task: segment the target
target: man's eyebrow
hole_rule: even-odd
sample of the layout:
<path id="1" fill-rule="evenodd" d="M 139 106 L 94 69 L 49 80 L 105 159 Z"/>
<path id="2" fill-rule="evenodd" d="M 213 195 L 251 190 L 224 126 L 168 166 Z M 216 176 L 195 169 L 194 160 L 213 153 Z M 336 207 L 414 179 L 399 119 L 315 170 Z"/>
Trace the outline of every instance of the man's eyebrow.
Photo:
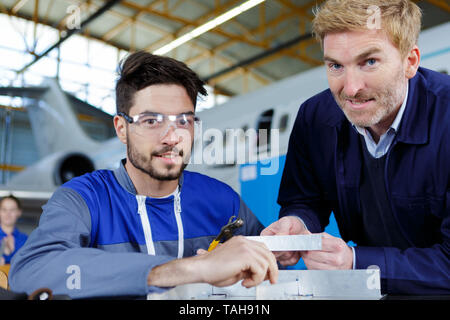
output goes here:
<path id="1" fill-rule="evenodd" d="M 158 115 L 159 113 L 153 111 L 147 110 L 144 111 L 138 114 L 151 115 Z"/>
<path id="2" fill-rule="evenodd" d="M 158 115 L 162 113 L 160 113 L 148 110 L 147 110 L 142 112 L 139 114 L 152 115 Z M 195 115 L 195 113 L 191 111 L 187 111 L 189 112 L 183 112 L 177 115 Z"/>
<path id="3" fill-rule="evenodd" d="M 355 58 L 358 60 L 362 60 L 369 57 L 370 56 L 374 54 L 378 53 L 382 51 L 380 48 L 376 47 L 372 47 L 360 54 Z"/>
<path id="4" fill-rule="evenodd" d="M 330 62 L 338 64 L 340 64 L 338 61 L 332 58 L 325 55 L 323 58 L 324 61 L 326 62 Z"/>
<path id="5" fill-rule="evenodd" d="M 372 55 L 378 53 L 382 51 L 380 48 L 376 47 L 371 47 L 357 56 L 356 57 L 355 59 L 358 61 L 362 60 Z M 324 61 L 329 62 L 335 63 L 337 64 L 341 64 L 340 62 L 335 59 L 325 55 L 323 59 Z"/>

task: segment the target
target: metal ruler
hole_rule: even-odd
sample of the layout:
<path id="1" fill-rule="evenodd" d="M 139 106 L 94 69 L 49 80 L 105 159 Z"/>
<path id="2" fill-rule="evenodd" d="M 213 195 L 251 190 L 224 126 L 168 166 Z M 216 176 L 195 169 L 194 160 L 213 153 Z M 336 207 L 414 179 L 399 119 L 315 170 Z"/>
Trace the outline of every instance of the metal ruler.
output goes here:
<path id="1" fill-rule="evenodd" d="M 292 235 L 258 236 L 247 236 L 246 238 L 250 240 L 262 242 L 267 246 L 270 251 L 297 251 L 322 250 L 322 238 L 320 234 L 312 234 L 308 235 Z"/>

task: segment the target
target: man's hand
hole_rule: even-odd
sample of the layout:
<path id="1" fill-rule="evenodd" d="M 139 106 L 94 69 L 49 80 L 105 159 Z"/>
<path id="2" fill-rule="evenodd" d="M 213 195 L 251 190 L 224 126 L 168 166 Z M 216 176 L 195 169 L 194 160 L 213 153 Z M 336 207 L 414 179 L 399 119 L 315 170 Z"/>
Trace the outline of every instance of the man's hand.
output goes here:
<path id="1" fill-rule="evenodd" d="M 261 236 L 284 235 L 292 235 L 311 234 L 305 227 L 303 223 L 296 217 L 290 216 L 286 216 L 273 223 L 261 232 Z M 276 258 L 280 263 L 281 265 L 286 266 L 295 265 L 299 260 L 301 256 L 301 251 L 281 251 L 279 252 L 274 252 Z"/>
<path id="2" fill-rule="evenodd" d="M 243 279 L 242 285 L 248 288 L 255 286 L 266 280 L 275 283 L 278 277 L 278 268 L 275 257 L 267 248 L 263 243 L 249 240 L 241 236 L 236 236 L 209 252 L 203 252 L 199 255 L 187 258 L 174 260 L 166 264 L 153 268 L 148 277 L 148 284 L 154 286 L 169 287 L 189 283 L 204 282 L 216 286 L 229 286 Z"/>
<path id="3" fill-rule="evenodd" d="M 314 251 L 305 251 L 300 253 L 308 269 L 326 270 L 335 269 L 352 269 L 353 263 L 353 253 L 351 248 L 340 238 L 334 237 L 326 233 L 322 233 L 322 250 Z"/>
<path id="4" fill-rule="evenodd" d="M 243 279 L 242 285 L 248 288 L 255 286 L 266 280 L 270 280 L 271 283 L 276 283 L 278 276 L 278 269 L 275 257 L 272 252 L 268 250 L 264 244 L 259 242 L 248 240 L 241 236 L 235 236 L 212 251 L 208 253 L 198 256 L 205 264 L 203 274 L 203 281 L 216 286 L 226 286 L 231 285 L 242 279 Z"/>

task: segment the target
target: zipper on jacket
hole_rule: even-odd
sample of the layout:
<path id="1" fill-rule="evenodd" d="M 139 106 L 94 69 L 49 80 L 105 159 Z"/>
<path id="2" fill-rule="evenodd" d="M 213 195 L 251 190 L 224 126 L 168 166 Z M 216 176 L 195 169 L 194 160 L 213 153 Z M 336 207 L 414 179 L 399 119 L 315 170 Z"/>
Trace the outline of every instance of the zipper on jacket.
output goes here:
<path id="1" fill-rule="evenodd" d="M 155 255 L 155 253 L 154 242 L 153 244 L 151 229 L 148 216 L 145 201 L 146 203 L 146 196 L 138 195 L 136 195 L 137 200 L 138 204 L 138 212 L 140 216 L 142 226 L 143 226 L 144 235 L 147 249 L 147 253 L 150 255 Z"/>
<path id="2" fill-rule="evenodd" d="M 182 259 L 184 252 L 184 232 L 181 215 L 181 208 L 180 193 L 179 191 L 175 193 L 174 198 L 174 209 L 177 226 L 178 232 L 178 253 L 177 257 Z"/>

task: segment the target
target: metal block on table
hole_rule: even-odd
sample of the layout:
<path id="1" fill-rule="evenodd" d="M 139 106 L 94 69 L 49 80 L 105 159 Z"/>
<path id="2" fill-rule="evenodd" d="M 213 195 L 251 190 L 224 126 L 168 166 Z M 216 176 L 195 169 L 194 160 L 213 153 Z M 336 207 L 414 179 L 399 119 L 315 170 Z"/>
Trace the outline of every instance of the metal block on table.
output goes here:
<path id="1" fill-rule="evenodd" d="M 276 284 L 271 284 L 268 280 L 256 287 L 248 288 L 243 287 L 241 281 L 231 286 L 225 287 L 217 287 L 206 284 L 190 284 L 178 286 L 163 293 L 159 293 L 149 294 L 147 298 L 153 300 L 166 300 L 197 299 L 201 300 L 212 299 L 244 299 L 248 300 L 259 299 L 267 300 L 282 299 L 289 299 L 302 300 L 306 299 L 321 300 L 330 299 L 334 300 L 353 299 L 363 300 L 366 299 L 381 299 L 380 284 L 380 273 L 379 269 L 369 269 L 365 270 L 280 270 L 278 280 Z"/>
<path id="2" fill-rule="evenodd" d="M 247 239 L 264 243 L 270 251 L 297 251 L 322 250 L 322 236 L 319 234 L 312 234 L 310 235 L 291 235 L 269 236 L 250 236 L 246 237 Z"/>
<path id="3" fill-rule="evenodd" d="M 359 299 L 381 299 L 380 282 L 380 276 L 379 269 L 368 269 L 366 270 L 300 270 L 299 275 L 299 284 L 300 282 L 299 294 L 305 296 L 311 295 L 314 297 L 325 297 L 338 299 L 348 297 Z"/>

